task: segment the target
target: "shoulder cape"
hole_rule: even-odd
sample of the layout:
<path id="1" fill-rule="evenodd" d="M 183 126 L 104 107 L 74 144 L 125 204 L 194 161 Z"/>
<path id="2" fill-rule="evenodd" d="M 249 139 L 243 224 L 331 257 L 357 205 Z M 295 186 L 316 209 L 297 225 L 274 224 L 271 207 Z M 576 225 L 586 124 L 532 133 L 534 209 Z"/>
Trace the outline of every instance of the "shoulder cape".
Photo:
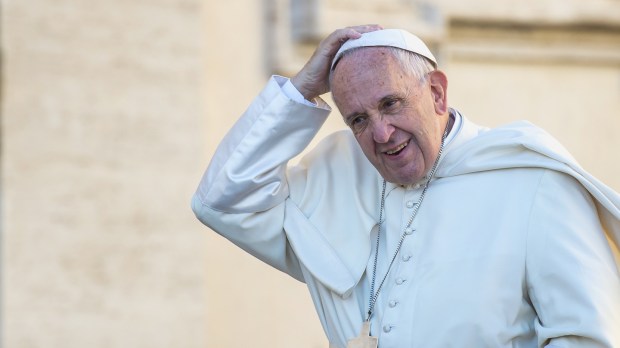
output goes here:
<path id="1" fill-rule="evenodd" d="M 300 166 L 289 173 L 291 185 L 291 199 L 287 200 L 284 225 L 290 244 L 300 260 L 313 276 L 329 289 L 344 297 L 349 295 L 365 271 L 371 250 L 369 235 L 378 220 L 378 208 L 382 179 L 365 157 L 349 130 L 337 132 L 328 137 L 301 162 Z M 522 121 L 492 129 L 478 127 L 463 117 L 463 126 L 455 140 L 459 145 L 448 149 L 436 172 L 438 178 L 455 176 L 484 171 L 521 167 L 543 168 L 565 173 L 573 177 L 590 192 L 595 201 L 601 223 L 617 251 L 620 247 L 620 195 L 585 171 L 560 143 L 543 130 L 528 122 Z"/>

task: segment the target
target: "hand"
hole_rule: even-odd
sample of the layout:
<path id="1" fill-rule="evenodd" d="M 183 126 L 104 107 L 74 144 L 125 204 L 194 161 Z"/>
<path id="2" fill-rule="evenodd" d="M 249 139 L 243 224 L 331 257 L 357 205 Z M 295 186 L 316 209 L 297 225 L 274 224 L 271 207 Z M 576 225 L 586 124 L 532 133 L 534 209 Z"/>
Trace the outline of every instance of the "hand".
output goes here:
<path id="1" fill-rule="evenodd" d="M 312 100 L 322 94 L 329 92 L 329 75 L 332 60 L 342 45 L 349 39 L 359 39 L 363 33 L 384 29 L 378 25 L 361 25 L 336 30 L 324 39 L 320 44 L 304 67 L 291 80 L 291 82 L 307 100 Z"/>

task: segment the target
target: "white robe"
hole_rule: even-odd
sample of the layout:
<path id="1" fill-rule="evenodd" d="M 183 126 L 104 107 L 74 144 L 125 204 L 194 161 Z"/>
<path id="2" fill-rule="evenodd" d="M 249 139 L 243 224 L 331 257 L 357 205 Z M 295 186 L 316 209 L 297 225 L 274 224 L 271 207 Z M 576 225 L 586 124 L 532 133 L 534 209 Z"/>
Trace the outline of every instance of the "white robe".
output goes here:
<path id="1" fill-rule="evenodd" d="M 581 169 L 563 147 L 540 129 L 524 121 L 491 130 L 475 125 L 463 117 L 453 141 L 447 146 L 415 221 L 382 290 L 372 320 L 372 334 L 379 337 L 380 347 L 620 347 L 620 276 L 604 231 L 615 245 L 620 244 L 620 196 Z M 280 92 L 284 79 L 275 76 L 221 143 L 191 202 L 198 219 L 248 252 L 307 284 L 331 346 L 345 348 L 347 340 L 357 335 L 367 310 L 382 179 L 364 156 L 350 131 L 339 131 L 326 138 L 295 167 L 287 167 L 287 162 L 307 146 L 330 112 L 322 100 L 317 108 L 294 102 Z M 389 184 L 386 197 L 387 231 L 382 237 L 377 277 L 380 282 L 422 187 L 415 185 L 405 187 Z"/>

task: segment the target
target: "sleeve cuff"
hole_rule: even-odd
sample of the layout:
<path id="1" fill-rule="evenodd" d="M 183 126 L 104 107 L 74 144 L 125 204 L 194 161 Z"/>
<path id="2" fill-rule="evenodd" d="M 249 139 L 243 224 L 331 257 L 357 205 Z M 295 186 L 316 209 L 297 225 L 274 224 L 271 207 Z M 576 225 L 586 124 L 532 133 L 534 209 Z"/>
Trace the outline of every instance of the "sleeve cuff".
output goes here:
<path id="1" fill-rule="evenodd" d="M 299 103 L 314 107 L 318 107 L 317 103 L 310 101 L 306 100 L 304 97 L 291 82 L 290 79 L 286 79 L 286 81 L 282 86 L 281 84 L 282 91 L 287 97 L 296 102 Z"/>

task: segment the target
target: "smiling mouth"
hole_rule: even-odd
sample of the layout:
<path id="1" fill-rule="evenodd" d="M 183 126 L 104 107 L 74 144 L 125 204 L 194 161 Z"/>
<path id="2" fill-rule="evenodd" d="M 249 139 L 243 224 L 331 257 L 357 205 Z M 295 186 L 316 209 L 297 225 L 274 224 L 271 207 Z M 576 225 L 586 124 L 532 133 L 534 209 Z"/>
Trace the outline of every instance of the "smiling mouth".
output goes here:
<path id="1" fill-rule="evenodd" d="M 400 153 L 408 144 L 408 140 L 407 142 L 403 143 L 397 147 L 391 150 L 384 152 L 385 154 L 390 155 L 396 155 Z"/>

